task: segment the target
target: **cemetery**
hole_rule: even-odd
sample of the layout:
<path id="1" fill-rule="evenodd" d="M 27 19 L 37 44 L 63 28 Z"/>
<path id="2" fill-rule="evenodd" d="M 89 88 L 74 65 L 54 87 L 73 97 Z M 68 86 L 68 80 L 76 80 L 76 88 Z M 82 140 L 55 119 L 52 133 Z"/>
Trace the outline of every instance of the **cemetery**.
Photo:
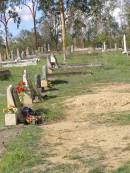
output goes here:
<path id="1" fill-rule="evenodd" d="M 65 1 L 21 0 L 17 1 L 11 0 L 8 1 L 0 0 L 0 101 L 0 173 L 130 173 L 130 69 L 130 2 L 126 0 L 101 0 L 97 1 L 93 0 L 78 0 Z"/>

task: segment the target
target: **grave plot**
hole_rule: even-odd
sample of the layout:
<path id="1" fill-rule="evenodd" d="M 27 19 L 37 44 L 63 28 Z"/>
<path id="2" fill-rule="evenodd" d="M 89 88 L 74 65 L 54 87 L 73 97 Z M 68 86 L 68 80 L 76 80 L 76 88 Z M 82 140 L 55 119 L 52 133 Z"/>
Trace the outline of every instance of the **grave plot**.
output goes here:
<path id="1" fill-rule="evenodd" d="M 11 72 L 8 70 L 6 70 L 0 69 L 0 80 L 4 80 L 9 78 L 11 76 Z"/>

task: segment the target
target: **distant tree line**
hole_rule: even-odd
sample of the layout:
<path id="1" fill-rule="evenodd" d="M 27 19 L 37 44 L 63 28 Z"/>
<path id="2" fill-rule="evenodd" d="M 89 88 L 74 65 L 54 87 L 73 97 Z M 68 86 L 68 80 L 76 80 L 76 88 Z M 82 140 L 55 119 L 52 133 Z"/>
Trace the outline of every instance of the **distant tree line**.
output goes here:
<path id="1" fill-rule="evenodd" d="M 117 0 L 54 0 L 7 0 L 0 3 L 0 22 L 2 26 L 3 24 L 3 29 L 1 28 L 0 46 L 3 51 L 4 43 L 6 54 L 8 57 L 10 53 L 10 49 L 19 47 L 21 50 L 27 47 L 37 50 L 39 46 L 46 46 L 46 48 L 49 43 L 51 50 L 62 50 L 64 55 L 64 60 L 66 60 L 66 51 L 68 46 L 74 45 L 74 47 L 88 47 L 86 46 L 100 47 L 105 41 L 109 48 L 114 47 L 114 43 L 117 43 L 118 47 L 122 45 L 122 36 L 125 32 L 129 38 L 130 22 L 130 0 L 125 0 L 123 8 L 124 8 L 124 13 L 122 13 L 121 20 L 124 16 L 124 22 L 121 27 L 116 21 L 113 15 L 113 11 L 117 8 L 121 8 Z M 15 24 L 19 27 L 21 20 L 21 18 L 16 10 L 16 7 L 23 8 L 24 5 L 30 12 L 32 16 L 33 22 L 33 26 L 32 31 L 22 30 L 20 34 L 15 38 L 11 36 L 8 26 L 10 20 L 13 20 Z M 41 18 L 37 19 L 37 14 L 40 9 L 42 12 Z M 33 4 L 30 7 L 29 3 Z"/>

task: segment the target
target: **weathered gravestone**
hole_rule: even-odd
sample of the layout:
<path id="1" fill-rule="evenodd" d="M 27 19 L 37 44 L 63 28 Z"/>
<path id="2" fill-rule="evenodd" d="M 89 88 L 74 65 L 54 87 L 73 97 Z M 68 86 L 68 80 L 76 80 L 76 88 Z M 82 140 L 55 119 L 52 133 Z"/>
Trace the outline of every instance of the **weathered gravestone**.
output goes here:
<path id="1" fill-rule="evenodd" d="M 0 52 L 0 62 L 2 62 L 2 54 Z"/>
<path id="2" fill-rule="evenodd" d="M 34 102 L 38 102 L 38 95 L 37 97 L 38 94 L 36 90 L 34 88 L 31 80 L 29 76 L 29 75 L 25 69 L 24 71 L 23 78 L 23 82 L 25 82 L 26 90 L 25 94 L 24 92 L 24 97 L 23 102 L 24 106 L 31 106 L 33 102 L 34 100 Z"/>
<path id="3" fill-rule="evenodd" d="M 39 74 L 34 76 L 34 80 L 36 88 L 41 88 L 41 75 Z"/>
<path id="4" fill-rule="evenodd" d="M 14 54 L 12 49 L 10 53 L 11 57 L 11 60 L 14 60 Z"/>
<path id="5" fill-rule="evenodd" d="M 103 48 L 102 52 L 105 52 L 106 50 L 106 42 L 103 43 Z"/>
<path id="6" fill-rule="evenodd" d="M 29 48 L 27 46 L 26 51 L 26 57 L 28 57 L 30 53 L 29 52 Z"/>
<path id="7" fill-rule="evenodd" d="M 17 47 L 17 52 L 16 50 L 17 56 L 17 61 L 21 60 L 19 49 Z"/>
<path id="8" fill-rule="evenodd" d="M 21 59 L 25 59 L 25 55 L 23 50 L 21 53 Z"/>
<path id="9" fill-rule="evenodd" d="M 47 67 L 48 66 L 44 65 L 43 64 L 42 69 L 41 82 L 41 87 L 43 88 L 47 88 L 48 84 L 47 79 Z"/>
<path id="10" fill-rule="evenodd" d="M 24 94 L 23 104 L 26 106 L 32 105 L 33 100 L 32 96 L 33 98 L 32 94 L 32 90 L 31 81 L 29 78 L 29 75 L 26 70 L 24 70 L 23 77 L 23 81 L 25 84 L 26 88 L 26 92 Z"/>
<path id="11" fill-rule="evenodd" d="M 124 33 L 123 40 L 123 45 L 124 51 L 121 53 L 126 54 L 128 53 L 127 48 L 126 39 L 126 35 Z"/>
<path id="12" fill-rule="evenodd" d="M 5 125 L 7 126 L 12 125 L 16 125 L 18 120 L 22 120 L 23 118 L 21 113 L 22 103 L 21 103 L 18 95 L 15 88 L 11 85 L 7 88 L 7 108 L 10 109 L 10 108 L 12 109 L 16 109 L 16 112 L 10 111 L 9 112 L 5 114 Z"/>
<path id="13" fill-rule="evenodd" d="M 57 60 L 53 53 L 51 53 L 50 58 L 51 67 L 54 68 L 58 68 L 58 65 Z"/>
<path id="14" fill-rule="evenodd" d="M 51 62 L 49 57 L 47 57 L 47 73 L 50 74 L 52 73 L 52 67 Z"/>

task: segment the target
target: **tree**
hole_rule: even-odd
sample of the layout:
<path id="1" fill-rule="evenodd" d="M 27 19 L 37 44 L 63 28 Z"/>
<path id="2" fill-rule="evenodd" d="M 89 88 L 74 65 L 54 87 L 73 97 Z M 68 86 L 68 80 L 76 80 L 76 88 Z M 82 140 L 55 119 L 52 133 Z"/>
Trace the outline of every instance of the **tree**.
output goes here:
<path id="1" fill-rule="evenodd" d="M 25 30 L 21 30 L 20 34 L 16 37 L 14 39 L 12 42 L 11 47 L 13 49 L 17 49 L 18 47 L 21 51 L 26 49 L 27 47 L 31 50 L 34 50 L 35 45 L 34 32 L 32 31 Z M 37 37 L 40 42 L 41 42 L 41 38 L 39 34 L 40 33 L 37 33 Z"/>
<path id="2" fill-rule="evenodd" d="M 51 11 L 53 11 L 51 10 L 55 11 L 55 15 L 57 13 L 58 16 L 60 14 L 61 21 L 61 25 L 62 37 L 63 48 L 64 62 L 66 61 L 66 35 L 65 20 L 65 2 L 62 0 L 57 0 L 59 1 L 55 0 L 47 0 L 49 1 L 45 0 L 45 1 L 40 0 L 41 9 L 43 10 L 44 14 L 46 14 Z"/>
<path id="3" fill-rule="evenodd" d="M 36 19 L 37 15 L 37 11 L 39 7 L 39 0 L 12 0 L 12 3 L 19 6 L 19 5 L 23 5 L 29 9 L 32 16 L 33 22 L 34 35 L 35 41 L 35 49 L 39 48 L 38 47 L 37 31 L 37 23 Z M 29 1 L 31 4 L 32 5 L 29 5 Z"/>
<path id="4" fill-rule="evenodd" d="M 21 21 L 19 16 L 17 12 L 16 13 L 15 9 L 8 6 L 8 2 L 6 1 L 7 2 L 2 2 L 0 5 L 0 21 L 3 25 L 4 27 L 5 35 L 6 51 L 6 55 L 8 59 L 9 55 L 9 52 L 10 54 L 9 47 L 8 38 L 9 34 L 8 27 L 9 22 L 11 19 L 15 22 L 13 23 L 17 23 L 17 27 L 19 27 L 20 21 Z"/>

